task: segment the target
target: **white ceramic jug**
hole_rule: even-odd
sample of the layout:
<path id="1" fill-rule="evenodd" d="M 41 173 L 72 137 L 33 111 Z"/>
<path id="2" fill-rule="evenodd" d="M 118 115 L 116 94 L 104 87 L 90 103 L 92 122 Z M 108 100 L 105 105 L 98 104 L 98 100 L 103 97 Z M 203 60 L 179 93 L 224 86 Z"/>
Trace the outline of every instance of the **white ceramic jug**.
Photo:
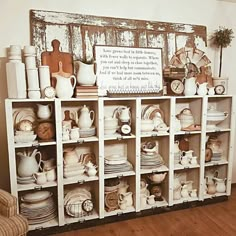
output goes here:
<path id="1" fill-rule="evenodd" d="M 38 109 L 37 110 L 37 114 L 38 118 L 43 119 L 49 119 L 52 113 L 52 104 L 45 104 L 47 105 L 41 104 L 36 104 Z"/>
<path id="2" fill-rule="evenodd" d="M 77 74 L 77 81 L 79 85 L 86 86 L 93 86 L 95 84 L 96 80 L 96 76 L 94 72 L 94 64 L 87 64 L 80 61 L 78 61 L 78 64 L 79 68 Z"/>
<path id="3" fill-rule="evenodd" d="M 47 182 L 46 173 L 47 172 L 36 172 L 38 173 L 34 173 L 33 176 L 36 182 L 36 184 L 41 185 L 45 184 Z"/>
<path id="4" fill-rule="evenodd" d="M 118 109 L 119 118 L 121 121 L 122 122 L 129 122 L 130 118 L 130 108 L 128 107 L 124 108 L 126 107 L 121 107 L 123 108 Z"/>
<path id="5" fill-rule="evenodd" d="M 195 83 L 197 84 L 197 94 L 201 96 L 205 96 L 206 95 L 208 91 L 207 87 L 208 83 L 206 82 L 200 84 L 199 83 Z"/>
<path id="6" fill-rule="evenodd" d="M 76 79 L 74 75 L 72 75 L 68 78 L 58 75 L 56 77 L 56 85 L 55 89 L 56 91 L 56 95 L 58 98 L 62 98 L 66 99 L 67 98 L 71 98 L 73 96 L 74 90 L 76 83 Z M 73 84 L 71 84 L 71 79 L 73 79 Z"/>
<path id="7" fill-rule="evenodd" d="M 184 95 L 189 96 L 195 95 L 196 93 L 197 86 L 196 85 L 195 80 L 196 82 L 196 77 L 192 77 L 185 79 L 184 84 Z"/>
<path id="8" fill-rule="evenodd" d="M 41 153 L 37 149 L 33 149 L 35 150 L 31 153 L 22 152 L 18 152 L 17 155 L 18 157 L 19 155 L 20 159 L 18 166 L 17 172 L 20 177 L 29 177 L 33 175 L 33 174 L 38 172 L 40 168 L 41 162 L 41 157 L 42 159 Z M 37 154 L 39 157 L 39 162 L 37 162 L 36 158 Z"/>
<path id="9" fill-rule="evenodd" d="M 225 184 L 226 178 L 224 179 L 217 178 L 215 177 L 214 179 L 216 183 L 215 182 L 216 188 L 216 192 L 223 193 L 226 191 L 226 185 Z"/>

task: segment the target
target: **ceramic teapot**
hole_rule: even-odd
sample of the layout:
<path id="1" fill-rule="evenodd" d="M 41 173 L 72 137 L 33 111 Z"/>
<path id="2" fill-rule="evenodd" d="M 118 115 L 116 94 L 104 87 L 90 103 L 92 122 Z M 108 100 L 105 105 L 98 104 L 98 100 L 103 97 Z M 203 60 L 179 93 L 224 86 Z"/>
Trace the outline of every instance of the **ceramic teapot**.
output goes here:
<path id="1" fill-rule="evenodd" d="M 52 111 L 52 104 L 45 104 L 47 105 L 41 104 L 36 104 L 37 106 L 37 114 L 38 118 L 43 119 L 49 119 L 51 117 Z"/>
<path id="2" fill-rule="evenodd" d="M 78 84 L 84 86 L 93 86 L 95 84 L 96 80 L 96 76 L 94 72 L 94 68 L 95 64 L 91 63 L 92 64 L 87 64 L 80 61 L 79 61 L 75 63 L 77 63 L 78 67 L 77 76 L 76 74 Z"/>
<path id="3" fill-rule="evenodd" d="M 156 173 L 155 175 L 155 173 L 148 175 L 148 177 L 152 182 L 156 183 L 160 183 L 165 179 L 167 172 L 163 172 L 165 173 Z"/>
<path id="4" fill-rule="evenodd" d="M 24 151 L 23 153 L 18 151 L 17 156 L 20 158 L 18 166 L 17 172 L 20 177 L 31 177 L 33 174 L 38 172 L 41 167 L 42 157 L 41 152 L 36 149 L 34 149 L 34 151 L 32 153 Z M 37 162 L 36 157 L 39 156 L 39 162 Z"/>
<path id="5" fill-rule="evenodd" d="M 73 96 L 74 90 L 76 83 L 76 79 L 74 75 L 71 75 L 69 78 L 58 75 L 55 76 L 56 80 L 56 86 L 55 88 L 56 92 L 56 96 L 59 98 L 71 98 Z M 73 80 L 73 84 L 71 84 L 71 79 Z"/>
<path id="6" fill-rule="evenodd" d="M 79 128 L 83 129 L 87 129 L 91 127 L 94 121 L 95 114 L 93 110 L 89 110 L 89 109 L 85 104 L 80 110 L 80 115 L 78 119 L 78 123 L 77 123 L 79 127 Z"/>

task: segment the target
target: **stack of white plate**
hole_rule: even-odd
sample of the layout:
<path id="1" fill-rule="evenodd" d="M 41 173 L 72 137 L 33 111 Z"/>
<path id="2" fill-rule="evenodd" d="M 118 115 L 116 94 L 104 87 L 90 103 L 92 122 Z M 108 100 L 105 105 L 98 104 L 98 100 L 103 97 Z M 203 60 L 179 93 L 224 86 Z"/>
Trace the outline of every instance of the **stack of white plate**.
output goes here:
<path id="1" fill-rule="evenodd" d="M 17 176 L 17 183 L 20 184 L 31 184 L 35 182 L 35 178 L 32 176 L 27 177 L 23 177 Z"/>
<path id="2" fill-rule="evenodd" d="M 76 163 L 70 164 L 65 164 L 64 162 L 63 172 L 64 172 L 63 174 L 65 178 L 71 178 L 76 176 L 80 176 L 84 174 L 85 170 L 85 166 L 80 162 Z"/>
<path id="3" fill-rule="evenodd" d="M 141 153 L 141 169 L 150 169 L 157 168 L 163 165 L 164 163 L 164 161 L 160 154 L 156 153 L 157 152 L 149 154 L 142 152 Z"/>
<path id="4" fill-rule="evenodd" d="M 48 221 L 56 217 L 57 216 L 56 211 L 56 207 L 52 196 L 53 194 L 52 192 L 48 191 L 37 191 L 33 192 L 24 194 L 21 198 L 20 210 L 21 214 L 27 218 L 29 224 L 31 225 L 36 224 L 40 224 Z"/>
<path id="5" fill-rule="evenodd" d="M 222 153 L 220 152 L 213 152 L 211 159 L 211 161 L 220 161 L 222 157 Z"/>
<path id="6" fill-rule="evenodd" d="M 82 217 L 88 215 L 88 213 L 84 211 L 82 205 L 85 200 L 90 199 L 91 201 L 92 197 L 92 196 L 89 190 L 84 187 L 78 187 L 68 191 L 67 192 L 64 199 L 64 205 L 66 212 L 69 216 L 76 217 Z"/>
<path id="7" fill-rule="evenodd" d="M 80 138 L 84 138 L 94 136 L 96 132 L 96 128 L 93 126 L 89 128 L 81 129 L 79 130 Z"/>
<path id="8" fill-rule="evenodd" d="M 132 165 L 127 159 L 127 157 L 115 154 L 115 155 L 108 156 L 104 158 L 105 166 L 104 165 L 104 170 L 105 174 L 121 172 L 125 172 L 128 171 L 133 170 L 133 166 Z"/>

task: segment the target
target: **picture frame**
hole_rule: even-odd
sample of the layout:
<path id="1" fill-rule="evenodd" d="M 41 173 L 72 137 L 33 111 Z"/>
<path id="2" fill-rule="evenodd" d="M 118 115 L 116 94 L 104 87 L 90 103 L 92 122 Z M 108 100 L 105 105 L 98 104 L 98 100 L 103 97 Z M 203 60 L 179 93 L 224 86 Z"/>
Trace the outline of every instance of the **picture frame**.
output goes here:
<path id="1" fill-rule="evenodd" d="M 95 45 L 94 50 L 94 55 L 96 64 L 96 68 L 97 84 L 100 96 L 105 96 L 108 94 L 143 94 L 159 94 L 163 89 L 162 57 L 162 49 L 160 48 L 125 47 L 121 46 L 113 46 Z"/>

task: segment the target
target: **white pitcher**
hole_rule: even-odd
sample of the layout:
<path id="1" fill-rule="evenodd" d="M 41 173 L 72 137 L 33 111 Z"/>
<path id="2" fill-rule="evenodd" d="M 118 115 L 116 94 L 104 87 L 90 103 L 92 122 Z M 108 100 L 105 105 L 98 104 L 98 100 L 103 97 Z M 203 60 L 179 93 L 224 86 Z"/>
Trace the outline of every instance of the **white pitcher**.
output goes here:
<path id="1" fill-rule="evenodd" d="M 184 95 L 189 96 L 195 95 L 196 94 L 197 86 L 195 82 L 196 81 L 196 77 L 193 77 L 185 79 L 184 84 Z"/>
<path id="2" fill-rule="evenodd" d="M 206 82 L 200 84 L 199 83 L 195 83 L 197 84 L 197 94 L 201 96 L 205 96 L 206 95 L 208 91 L 207 87 L 208 83 Z"/>
<path id="3" fill-rule="evenodd" d="M 18 152 L 17 155 L 18 157 L 19 155 L 20 159 L 18 166 L 17 172 L 20 177 L 29 177 L 33 175 L 33 174 L 38 172 L 41 164 L 41 158 L 42 160 L 41 152 L 36 149 L 33 149 L 35 150 L 31 153 L 23 152 Z M 36 158 L 37 154 L 39 157 L 39 162 L 37 162 Z"/>
<path id="4" fill-rule="evenodd" d="M 77 74 L 77 81 L 79 85 L 84 86 L 93 86 L 95 84 L 96 80 L 96 76 L 94 72 L 94 64 L 87 64 L 80 61 L 78 61 L 78 64 L 79 68 Z"/>
<path id="5" fill-rule="evenodd" d="M 41 104 L 36 104 L 38 109 L 37 112 L 37 114 L 38 118 L 43 119 L 49 119 L 51 117 L 52 111 L 52 104 L 45 104 L 47 105 Z"/>
<path id="6" fill-rule="evenodd" d="M 58 75 L 56 77 L 56 85 L 55 89 L 56 91 L 56 95 L 58 98 L 62 98 L 66 99 L 67 98 L 71 98 L 73 96 L 74 90 L 76 83 L 76 79 L 74 75 L 69 76 L 68 78 Z M 71 84 L 71 79 L 73 79 L 73 84 Z"/>

